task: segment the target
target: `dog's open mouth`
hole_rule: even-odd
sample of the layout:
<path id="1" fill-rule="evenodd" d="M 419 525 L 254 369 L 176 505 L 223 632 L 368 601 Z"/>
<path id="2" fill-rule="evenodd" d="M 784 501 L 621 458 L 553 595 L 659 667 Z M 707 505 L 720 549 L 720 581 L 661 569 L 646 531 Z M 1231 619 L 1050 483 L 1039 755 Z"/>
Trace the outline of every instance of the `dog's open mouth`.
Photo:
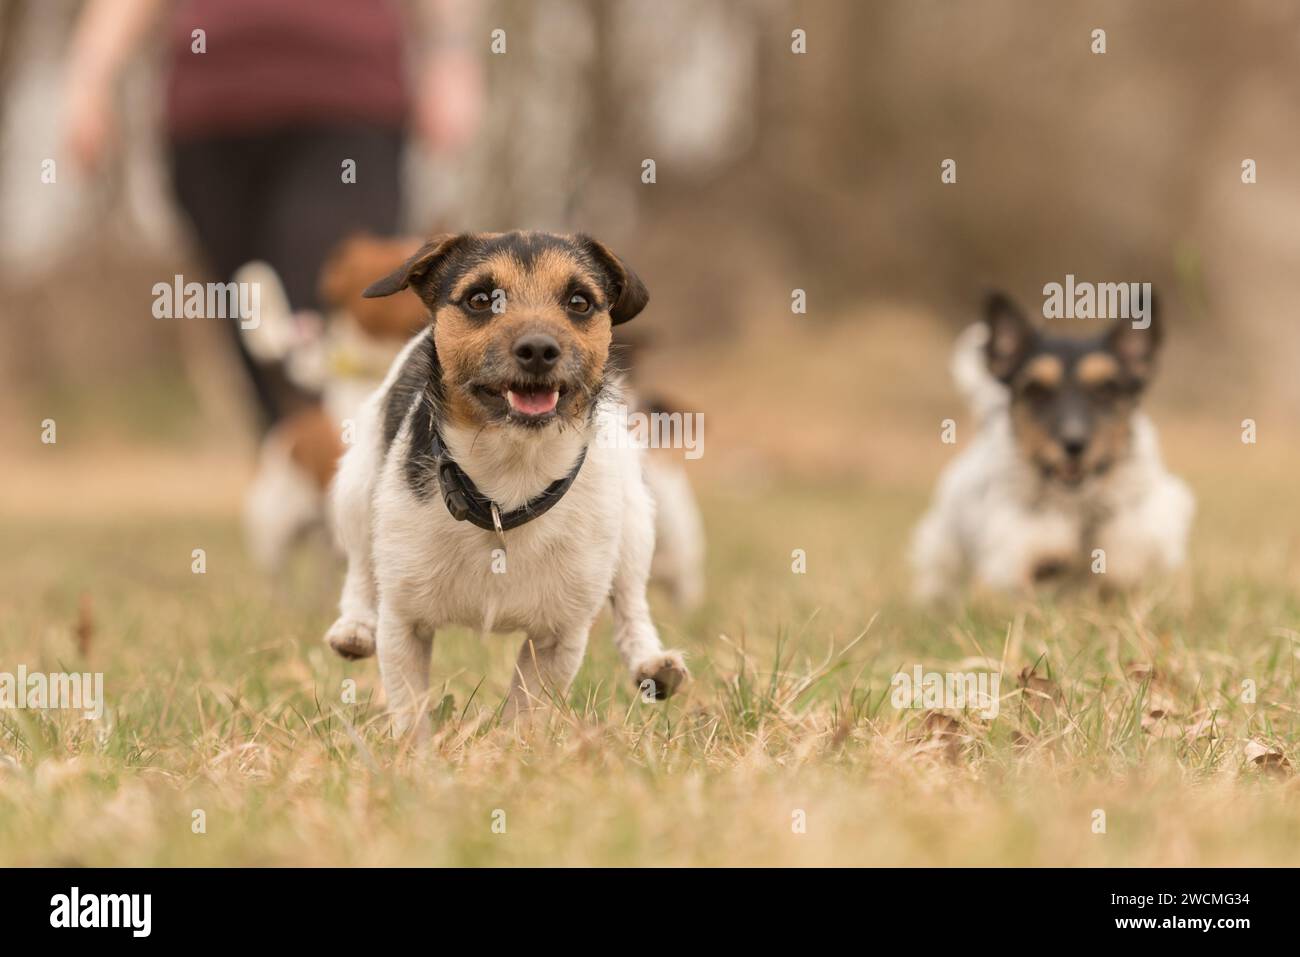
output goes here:
<path id="1" fill-rule="evenodd" d="M 535 386 L 516 385 L 505 389 L 505 397 L 511 412 L 528 417 L 541 417 L 555 413 L 560 397 L 559 389 L 540 388 Z"/>
<path id="2" fill-rule="evenodd" d="M 471 386 L 473 393 L 491 418 L 521 426 L 538 427 L 553 422 L 566 411 L 566 398 L 570 389 L 565 383 L 557 381 L 510 381 L 504 382 L 482 383 Z"/>

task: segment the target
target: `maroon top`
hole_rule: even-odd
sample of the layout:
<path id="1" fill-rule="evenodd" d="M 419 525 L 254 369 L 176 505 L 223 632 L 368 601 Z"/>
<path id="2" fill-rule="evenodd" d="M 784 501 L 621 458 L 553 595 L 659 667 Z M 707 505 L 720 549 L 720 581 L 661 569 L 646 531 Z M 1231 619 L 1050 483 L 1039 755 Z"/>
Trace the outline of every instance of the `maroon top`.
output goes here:
<path id="1" fill-rule="evenodd" d="M 408 101 L 403 63 L 402 16 L 389 0 L 178 0 L 169 24 L 170 68 L 167 86 L 167 125 L 172 138 L 189 139 L 222 134 L 257 132 L 278 127 L 364 124 L 388 128 L 400 127 L 405 120 Z M 192 30 L 206 31 L 206 53 L 192 53 Z"/>

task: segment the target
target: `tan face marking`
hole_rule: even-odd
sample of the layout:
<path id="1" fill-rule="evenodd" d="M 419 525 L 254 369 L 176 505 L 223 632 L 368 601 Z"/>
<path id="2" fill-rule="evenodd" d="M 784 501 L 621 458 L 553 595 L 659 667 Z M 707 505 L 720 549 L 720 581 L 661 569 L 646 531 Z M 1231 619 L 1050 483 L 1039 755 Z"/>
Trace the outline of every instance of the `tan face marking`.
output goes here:
<path id="1" fill-rule="evenodd" d="M 1014 403 L 1011 407 L 1014 434 L 1022 455 L 1028 460 L 1050 468 L 1058 468 L 1064 463 L 1065 457 L 1063 451 L 1047 427 L 1039 419 L 1030 408 L 1020 403 Z"/>
<path id="2" fill-rule="evenodd" d="M 1092 469 L 1118 461 L 1127 455 L 1132 440 L 1130 423 L 1131 406 L 1121 414 L 1114 410 L 1103 416 L 1099 416 L 1094 429 L 1092 441 L 1084 462 L 1085 468 Z"/>
<path id="3" fill-rule="evenodd" d="M 459 277 L 448 294 L 451 301 L 438 309 L 434 329 L 434 339 L 447 388 L 448 416 L 459 425 L 480 426 L 491 420 L 491 415 L 473 395 L 475 387 L 503 390 L 519 378 L 511 353 L 514 343 L 524 335 L 542 333 L 553 337 L 563 353 L 554 375 L 561 394 L 559 410 L 564 418 L 581 419 L 588 414 L 591 398 L 601 384 L 613 334 L 602 279 L 568 250 L 557 248 L 541 249 L 529 266 L 507 250 L 494 253 Z M 485 291 L 493 301 L 505 303 L 499 314 L 490 307 L 478 313 L 466 309 L 471 292 Z M 591 304 L 588 313 L 573 315 L 567 306 L 571 292 L 580 292 Z"/>
<path id="4" fill-rule="evenodd" d="M 1011 406 L 1013 430 L 1021 454 L 1028 460 L 1054 473 L 1081 476 L 1102 471 L 1127 455 L 1132 440 L 1130 423 L 1135 401 L 1129 396 L 1096 393 L 1097 387 L 1114 380 L 1120 369 L 1113 356 L 1099 352 L 1086 354 L 1073 365 L 1070 377 L 1063 376 L 1063 362 L 1057 357 L 1039 356 L 1028 363 L 1019 380 L 1022 386 L 1032 383 L 1046 385 L 1060 374 L 1059 385 L 1039 400 L 1014 401 Z M 1086 446 L 1082 456 L 1071 461 L 1056 431 L 1063 415 L 1086 415 L 1089 423 Z M 1074 407 L 1074 411 L 1063 411 L 1063 403 Z"/>
<path id="5" fill-rule="evenodd" d="M 1038 385 L 1050 389 L 1058 388 L 1064 377 L 1064 368 L 1062 362 L 1057 357 L 1050 355 L 1040 355 L 1028 362 L 1021 373 L 1024 382 Z"/>
<path id="6" fill-rule="evenodd" d="M 1115 380 L 1120 372 L 1119 364 L 1113 356 L 1104 352 L 1090 352 L 1079 359 L 1076 365 L 1076 376 L 1079 382 L 1086 387 L 1096 387 Z"/>

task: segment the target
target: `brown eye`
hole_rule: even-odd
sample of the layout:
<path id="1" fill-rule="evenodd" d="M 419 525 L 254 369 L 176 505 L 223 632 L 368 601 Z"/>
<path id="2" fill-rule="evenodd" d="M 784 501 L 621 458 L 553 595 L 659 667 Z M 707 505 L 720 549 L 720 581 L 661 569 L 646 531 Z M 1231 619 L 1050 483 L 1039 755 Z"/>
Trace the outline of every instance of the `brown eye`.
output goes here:
<path id="1" fill-rule="evenodd" d="M 584 295 L 575 293 L 568 299 L 568 309 L 573 312 L 581 314 L 587 313 L 591 307 L 591 303 Z"/>
<path id="2" fill-rule="evenodd" d="M 470 311 L 481 312 L 491 307 L 491 298 L 486 292 L 480 291 L 470 296 L 467 302 Z"/>

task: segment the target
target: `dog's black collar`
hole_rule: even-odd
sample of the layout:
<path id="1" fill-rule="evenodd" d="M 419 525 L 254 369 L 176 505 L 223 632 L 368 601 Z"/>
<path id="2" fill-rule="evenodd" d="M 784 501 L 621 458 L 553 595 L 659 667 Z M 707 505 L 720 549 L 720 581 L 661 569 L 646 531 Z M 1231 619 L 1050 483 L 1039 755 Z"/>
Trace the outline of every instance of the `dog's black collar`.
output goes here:
<path id="1" fill-rule="evenodd" d="M 538 518 L 552 508 L 565 494 L 573 484 L 585 460 L 587 446 L 583 446 L 577 460 L 567 475 L 551 483 L 537 496 L 516 509 L 504 511 L 493 501 L 481 493 L 470 478 L 451 456 L 436 429 L 432 438 L 432 450 L 435 458 L 440 490 L 448 512 L 458 521 L 467 521 L 482 529 L 500 534 Z"/>

